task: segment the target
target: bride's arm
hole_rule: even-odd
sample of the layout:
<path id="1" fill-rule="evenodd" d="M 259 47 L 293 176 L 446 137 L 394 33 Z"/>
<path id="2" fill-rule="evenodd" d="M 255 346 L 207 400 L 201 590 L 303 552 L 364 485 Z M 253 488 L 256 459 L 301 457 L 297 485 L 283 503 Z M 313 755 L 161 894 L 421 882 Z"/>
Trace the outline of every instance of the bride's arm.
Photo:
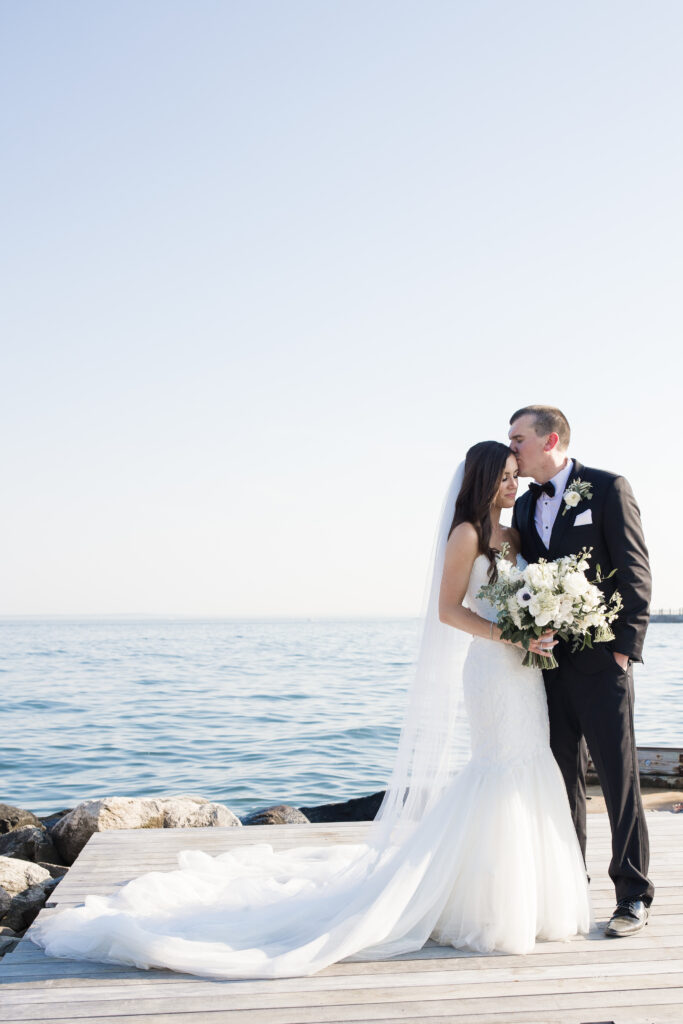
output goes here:
<path id="1" fill-rule="evenodd" d="M 439 599 L 439 615 L 440 621 L 476 636 L 501 642 L 501 628 L 463 605 L 474 561 L 479 553 L 478 534 L 471 523 L 461 523 L 454 530 L 447 543 Z M 552 652 L 552 648 L 557 644 L 550 629 L 541 637 L 531 640 L 529 650 L 548 657 Z M 513 644 L 507 639 L 502 642 L 524 649 L 521 643 Z"/>
<path id="2" fill-rule="evenodd" d="M 472 524 L 466 522 L 458 525 L 454 530 L 447 543 L 439 599 L 439 615 L 440 621 L 475 636 L 496 640 L 500 639 L 501 631 L 499 627 L 463 605 L 474 561 L 479 553 L 479 543 L 477 531 Z"/>

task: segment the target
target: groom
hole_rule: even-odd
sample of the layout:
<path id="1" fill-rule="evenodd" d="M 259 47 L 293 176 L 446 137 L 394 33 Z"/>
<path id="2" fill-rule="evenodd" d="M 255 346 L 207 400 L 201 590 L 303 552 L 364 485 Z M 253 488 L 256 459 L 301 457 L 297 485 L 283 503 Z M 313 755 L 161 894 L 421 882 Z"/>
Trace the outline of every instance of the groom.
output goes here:
<path id="1" fill-rule="evenodd" d="M 586 742 L 599 777 L 612 829 L 612 858 L 608 872 L 616 888 L 617 906 L 605 932 L 617 938 L 639 931 L 646 923 L 655 888 L 647 877 L 649 857 L 648 833 L 641 799 L 633 723 L 634 696 L 632 662 L 642 662 L 642 650 L 649 617 L 651 577 L 639 510 L 628 482 L 623 477 L 584 466 L 568 456 L 570 426 L 559 408 L 534 404 L 517 410 L 510 419 L 509 443 L 517 458 L 520 475 L 535 478 L 515 504 L 512 525 L 520 532 L 522 556 L 530 562 L 578 553 L 584 546 L 592 548 L 591 577 L 599 564 L 604 577 L 616 568 L 614 576 L 600 585 L 607 598 L 618 588 L 624 607 L 612 626 L 616 640 L 572 653 L 569 645 L 562 642 L 554 649 L 559 667 L 544 672 L 549 711 L 551 748 L 563 774 L 577 834 L 585 859 L 586 845 Z"/>

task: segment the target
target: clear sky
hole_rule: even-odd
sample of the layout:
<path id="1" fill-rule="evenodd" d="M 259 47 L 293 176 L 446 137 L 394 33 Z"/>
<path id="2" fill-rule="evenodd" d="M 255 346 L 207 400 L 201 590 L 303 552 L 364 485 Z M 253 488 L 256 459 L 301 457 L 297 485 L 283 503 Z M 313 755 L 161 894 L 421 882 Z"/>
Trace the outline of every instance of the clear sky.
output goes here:
<path id="1" fill-rule="evenodd" d="M 475 440 L 506 437 L 510 412 L 531 401 L 558 404 L 573 426 L 572 455 L 629 477 L 640 503 L 653 564 L 655 606 L 683 605 L 680 523 L 683 481 L 680 457 L 683 235 L 682 6 L 679 0 L 591 2 L 391 0 L 25 0 L 0 2 L 2 363 L 0 367 L 3 491 L 0 614 L 387 615 L 418 613 L 439 505 L 455 465 Z"/>

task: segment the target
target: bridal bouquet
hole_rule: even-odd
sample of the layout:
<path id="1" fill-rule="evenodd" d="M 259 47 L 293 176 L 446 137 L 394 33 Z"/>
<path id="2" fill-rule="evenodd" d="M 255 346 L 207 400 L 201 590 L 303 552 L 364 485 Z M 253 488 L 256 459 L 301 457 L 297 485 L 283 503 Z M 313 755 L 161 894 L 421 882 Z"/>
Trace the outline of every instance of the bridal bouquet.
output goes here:
<path id="1" fill-rule="evenodd" d="M 555 668 L 558 664 L 553 654 L 545 656 L 529 651 L 529 642 L 550 628 L 564 641 L 571 641 L 573 652 L 615 638 L 610 625 L 622 608 L 622 598 L 616 590 L 607 602 L 596 583 L 611 577 L 616 570 L 602 578 L 599 565 L 595 582 L 590 582 L 586 575 L 591 549 L 585 548 L 578 554 L 563 557 L 554 561 L 541 559 L 522 570 L 505 558 L 510 545 L 502 545 L 502 549 L 496 560 L 498 578 L 482 587 L 477 596 L 490 602 L 498 611 L 497 621 L 502 630 L 501 638 L 516 643 L 521 641 L 526 650 L 523 665 L 532 667 Z"/>

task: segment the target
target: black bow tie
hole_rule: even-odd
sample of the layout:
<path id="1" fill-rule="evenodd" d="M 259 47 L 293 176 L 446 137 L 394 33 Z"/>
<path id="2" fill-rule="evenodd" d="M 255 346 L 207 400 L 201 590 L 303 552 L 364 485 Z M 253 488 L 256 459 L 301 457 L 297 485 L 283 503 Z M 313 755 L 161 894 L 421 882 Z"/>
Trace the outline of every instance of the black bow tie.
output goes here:
<path id="1" fill-rule="evenodd" d="M 534 500 L 538 500 L 538 499 L 543 491 L 551 497 L 555 496 L 555 488 L 552 482 L 549 481 L 543 484 L 539 484 L 534 482 L 529 483 L 529 488 Z"/>

